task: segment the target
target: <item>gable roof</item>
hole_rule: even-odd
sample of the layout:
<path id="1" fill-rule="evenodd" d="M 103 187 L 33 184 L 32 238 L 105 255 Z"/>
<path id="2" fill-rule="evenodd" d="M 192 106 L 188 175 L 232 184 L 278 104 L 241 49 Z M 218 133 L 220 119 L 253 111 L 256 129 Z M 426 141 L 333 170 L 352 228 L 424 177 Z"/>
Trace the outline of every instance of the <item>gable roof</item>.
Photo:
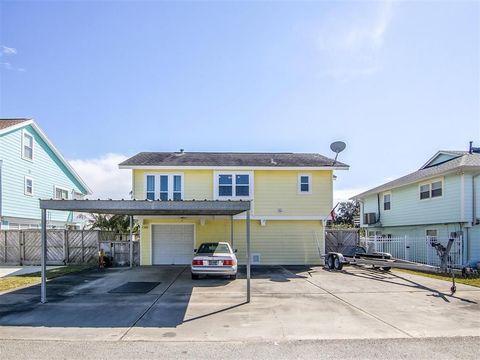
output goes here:
<path id="1" fill-rule="evenodd" d="M 120 168 L 151 167 L 238 167 L 264 167 L 271 168 L 298 167 L 310 167 L 315 168 L 322 167 L 326 167 L 334 169 L 348 169 L 350 166 L 337 161 L 334 165 L 334 160 L 316 153 L 252 153 L 218 152 L 142 152 L 126 160 L 119 165 Z"/>
<path id="2" fill-rule="evenodd" d="M 464 151 L 448 151 L 448 153 L 455 154 L 456 157 L 436 165 L 428 166 L 428 162 L 419 170 L 364 192 L 353 197 L 350 199 L 358 199 L 370 195 L 378 193 L 425 180 L 460 170 L 475 170 L 480 171 L 480 153 L 471 153 Z"/>
<path id="3" fill-rule="evenodd" d="M 32 127 L 60 161 L 83 188 L 87 194 L 92 194 L 91 190 L 88 186 L 68 162 L 59 151 L 48 138 L 46 135 L 36 123 L 33 119 L 0 119 L 0 135 L 25 127 L 29 125 Z"/>

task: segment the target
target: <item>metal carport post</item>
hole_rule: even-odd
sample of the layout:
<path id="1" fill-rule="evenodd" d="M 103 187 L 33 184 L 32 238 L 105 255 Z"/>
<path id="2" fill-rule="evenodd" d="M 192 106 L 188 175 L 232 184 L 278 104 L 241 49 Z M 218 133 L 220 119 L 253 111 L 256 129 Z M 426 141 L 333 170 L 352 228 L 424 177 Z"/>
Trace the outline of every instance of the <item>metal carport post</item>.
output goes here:
<path id="1" fill-rule="evenodd" d="M 250 217 L 250 201 L 197 201 L 193 200 L 185 201 L 160 201 L 138 200 L 40 200 L 41 218 L 41 303 L 47 303 L 46 274 L 47 252 L 47 243 L 46 214 L 47 210 L 71 211 L 95 213 L 128 215 L 130 218 L 130 268 L 133 264 L 133 249 L 132 234 L 133 216 L 172 215 L 187 216 L 224 215 L 228 215 L 232 216 L 232 226 L 233 224 L 233 215 L 246 212 L 246 250 L 247 262 L 246 266 L 247 280 L 247 302 L 250 302 L 251 296 L 251 285 L 250 280 L 251 276 Z"/>

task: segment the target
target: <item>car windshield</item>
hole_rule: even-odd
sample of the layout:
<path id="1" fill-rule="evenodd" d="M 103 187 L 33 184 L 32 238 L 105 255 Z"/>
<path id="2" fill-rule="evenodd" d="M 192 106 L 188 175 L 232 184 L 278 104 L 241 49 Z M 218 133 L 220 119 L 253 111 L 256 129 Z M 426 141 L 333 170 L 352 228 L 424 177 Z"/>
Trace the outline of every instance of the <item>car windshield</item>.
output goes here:
<path id="1" fill-rule="evenodd" d="M 226 244 L 212 243 L 203 243 L 200 247 L 198 251 L 198 253 L 204 254 L 225 253 L 230 253 L 230 250 L 228 245 Z"/>

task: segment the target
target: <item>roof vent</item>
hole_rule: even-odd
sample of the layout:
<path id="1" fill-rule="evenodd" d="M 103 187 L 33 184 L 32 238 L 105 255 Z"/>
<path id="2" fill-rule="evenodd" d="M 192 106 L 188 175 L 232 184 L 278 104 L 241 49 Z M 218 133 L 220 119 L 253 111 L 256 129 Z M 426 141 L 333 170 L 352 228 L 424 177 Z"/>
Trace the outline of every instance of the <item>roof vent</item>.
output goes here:
<path id="1" fill-rule="evenodd" d="M 183 154 L 185 153 L 183 148 L 179 149 L 179 152 L 176 153 L 177 156 L 185 155 Z"/>

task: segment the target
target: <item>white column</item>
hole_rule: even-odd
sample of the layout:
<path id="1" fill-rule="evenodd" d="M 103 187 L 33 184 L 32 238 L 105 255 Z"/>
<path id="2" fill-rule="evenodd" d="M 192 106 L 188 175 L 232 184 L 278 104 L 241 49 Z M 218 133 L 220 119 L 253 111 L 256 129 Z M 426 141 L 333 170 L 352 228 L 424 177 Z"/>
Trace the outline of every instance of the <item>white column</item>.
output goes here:
<path id="1" fill-rule="evenodd" d="M 47 251 L 47 240 L 46 217 L 46 209 L 42 209 L 41 212 L 41 303 L 47 303 L 46 280 L 46 273 Z"/>
<path id="2" fill-rule="evenodd" d="M 250 281 L 251 277 L 251 258 L 250 237 L 250 211 L 249 209 L 246 213 L 246 235 L 247 257 L 247 269 L 246 267 L 247 275 L 247 302 L 250 302 L 251 296 L 251 285 Z"/>
<path id="3" fill-rule="evenodd" d="M 129 232 L 130 250 L 130 268 L 134 267 L 133 266 L 133 261 L 134 257 L 133 250 L 134 250 L 133 243 L 133 217 L 131 214 L 129 217 Z"/>

